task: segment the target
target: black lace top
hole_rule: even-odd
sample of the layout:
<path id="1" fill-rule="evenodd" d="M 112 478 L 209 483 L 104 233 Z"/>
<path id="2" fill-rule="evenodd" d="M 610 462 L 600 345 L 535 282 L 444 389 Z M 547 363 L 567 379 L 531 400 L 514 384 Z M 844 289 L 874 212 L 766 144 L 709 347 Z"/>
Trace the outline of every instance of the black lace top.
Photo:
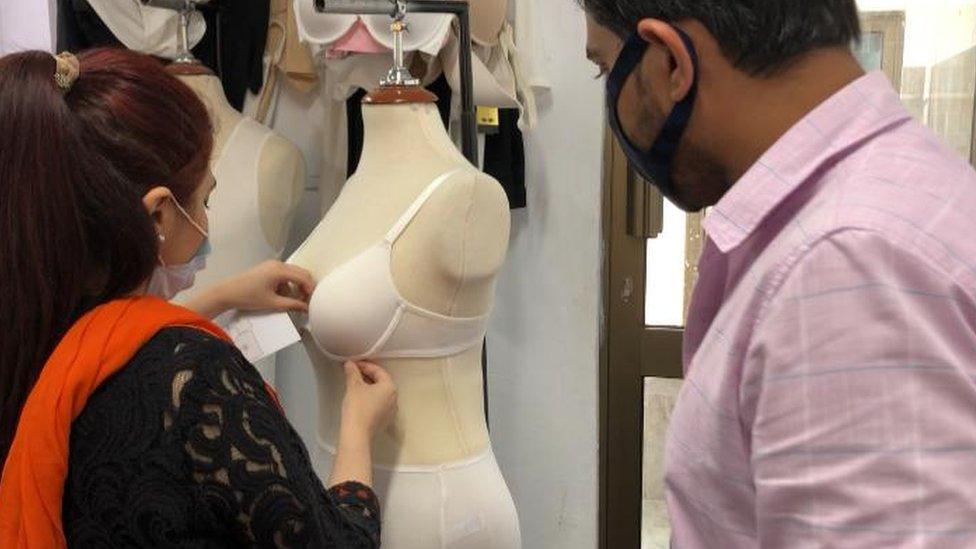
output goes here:
<path id="1" fill-rule="evenodd" d="M 72 424 L 69 467 L 63 502 L 63 520 L 66 538 L 70 547 L 263 547 L 370 548 L 379 546 L 379 506 L 372 489 L 356 483 L 344 483 L 327 491 L 313 471 L 305 446 L 265 389 L 260 375 L 233 346 L 190 327 L 165 329 L 143 347 L 124 370 L 104 383 L 92 396 L 79 418 Z"/>

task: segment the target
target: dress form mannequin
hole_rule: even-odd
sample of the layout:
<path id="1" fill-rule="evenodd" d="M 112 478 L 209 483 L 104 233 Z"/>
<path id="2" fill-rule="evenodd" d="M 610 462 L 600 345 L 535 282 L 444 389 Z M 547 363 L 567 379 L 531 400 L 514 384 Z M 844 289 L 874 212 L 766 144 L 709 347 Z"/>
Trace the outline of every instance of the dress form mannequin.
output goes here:
<path id="1" fill-rule="evenodd" d="M 269 245 L 275 249 L 283 249 L 287 239 L 292 217 L 302 196 L 306 180 L 306 168 L 300 151 L 293 143 L 267 129 L 269 137 L 262 150 L 258 163 L 259 204 L 261 228 Z M 220 80 L 212 74 L 178 75 L 204 102 L 213 120 L 215 134 L 212 166 L 222 155 L 232 133 L 245 117 L 233 108 L 226 99 Z M 218 182 L 218 188 L 222 185 L 234 185 L 232 181 Z"/>
<path id="2" fill-rule="evenodd" d="M 498 37 L 507 18 L 508 0 L 470 0 L 471 16 L 471 29 L 472 39 L 479 44 L 489 46 L 495 45 L 498 41 Z"/>
<path id="3" fill-rule="evenodd" d="M 220 80 L 208 71 L 194 69 L 194 64 L 186 65 L 173 64 L 173 72 L 203 100 L 211 116 L 215 134 L 211 168 L 217 182 L 209 203 L 210 233 L 213 250 L 208 259 L 207 268 L 197 274 L 194 286 L 178 296 L 178 301 L 186 302 L 212 284 L 245 271 L 268 259 L 279 259 L 286 244 L 292 220 L 304 192 L 306 169 L 302 155 L 295 145 L 254 120 L 245 117 L 233 108 L 226 99 Z M 274 384 L 275 357 L 269 357 L 254 364 L 268 382 Z"/>
<path id="4" fill-rule="evenodd" d="M 435 105 L 423 103 L 364 104 L 365 144 L 358 172 L 347 182 L 332 208 L 289 262 L 307 268 L 318 281 L 380 240 L 438 176 L 455 171 L 430 197 L 393 245 L 389 267 L 395 287 L 406 301 L 448 317 L 473 317 L 489 313 L 493 301 L 494 283 L 507 251 L 510 223 L 508 203 L 500 184 L 471 166 L 450 141 Z M 449 357 L 373 360 L 389 371 L 399 388 L 399 413 L 391 426 L 374 440 L 375 488 L 384 504 L 384 547 L 415 549 L 442 547 L 508 549 L 519 547 L 518 523 L 510 495 L 491 453 L 483 403 L 480 344 Z M 324 355 L 310 336 L 304 338 L 317 375 L 319 399 L 319 474 L 327 476 L 337 441 L 344 380 L 341 366 Z"/>

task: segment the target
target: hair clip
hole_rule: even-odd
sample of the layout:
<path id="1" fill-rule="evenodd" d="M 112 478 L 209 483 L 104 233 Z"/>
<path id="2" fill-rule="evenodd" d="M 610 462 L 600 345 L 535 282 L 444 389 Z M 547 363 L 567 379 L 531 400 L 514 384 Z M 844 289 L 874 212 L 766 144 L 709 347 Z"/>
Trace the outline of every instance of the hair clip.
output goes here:
<path id="1" fill-rule="evenodd" d="M 63 52 L 55 56 L 56 64 L 56 71 L 54 75 L 54 79 L 58 87 L 64 92 L 68 92 L 78 78 L 80 71 L 80 65 L 79 61 L 75 55 L 69 52 Z"/>

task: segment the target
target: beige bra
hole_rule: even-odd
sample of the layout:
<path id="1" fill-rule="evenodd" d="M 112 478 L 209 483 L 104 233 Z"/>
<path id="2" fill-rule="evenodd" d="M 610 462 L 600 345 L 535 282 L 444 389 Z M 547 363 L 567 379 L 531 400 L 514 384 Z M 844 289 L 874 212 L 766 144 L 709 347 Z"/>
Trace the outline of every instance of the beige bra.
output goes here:
<path id="1" fill-rule="evenodd" d="M 415 305 L 403 297 L 396 287 L 391 269 L 392 247 L 436 190 L 461 169 L 443 174 L 434 180 L 407 209 L 382 240 L 338 267 L 319 282 L 310 300 L 308 329 L 318 347 L 328 356 L 336 360 L 353 360 L 395 358 L 432 358 L 452 356 L 479 345 L 485 336 L 489 314 L 473 317 L 455 317 L 443 315 Z"/>

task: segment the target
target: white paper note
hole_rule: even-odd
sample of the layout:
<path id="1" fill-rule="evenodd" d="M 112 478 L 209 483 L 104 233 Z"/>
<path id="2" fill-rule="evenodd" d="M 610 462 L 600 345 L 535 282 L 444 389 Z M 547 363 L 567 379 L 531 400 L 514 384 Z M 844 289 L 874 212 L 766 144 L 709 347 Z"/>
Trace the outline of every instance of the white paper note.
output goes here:
<path id="1" fill-rule="evenodd" d="M 247 313 L 233 310 L 225 313 L 214 319 L 216 324 L 223 328 L 228 334 L 247 360 L 253 364 L 282 350 L 300 341 L 300 336 L 291 319 L 287 313 Z"/>

